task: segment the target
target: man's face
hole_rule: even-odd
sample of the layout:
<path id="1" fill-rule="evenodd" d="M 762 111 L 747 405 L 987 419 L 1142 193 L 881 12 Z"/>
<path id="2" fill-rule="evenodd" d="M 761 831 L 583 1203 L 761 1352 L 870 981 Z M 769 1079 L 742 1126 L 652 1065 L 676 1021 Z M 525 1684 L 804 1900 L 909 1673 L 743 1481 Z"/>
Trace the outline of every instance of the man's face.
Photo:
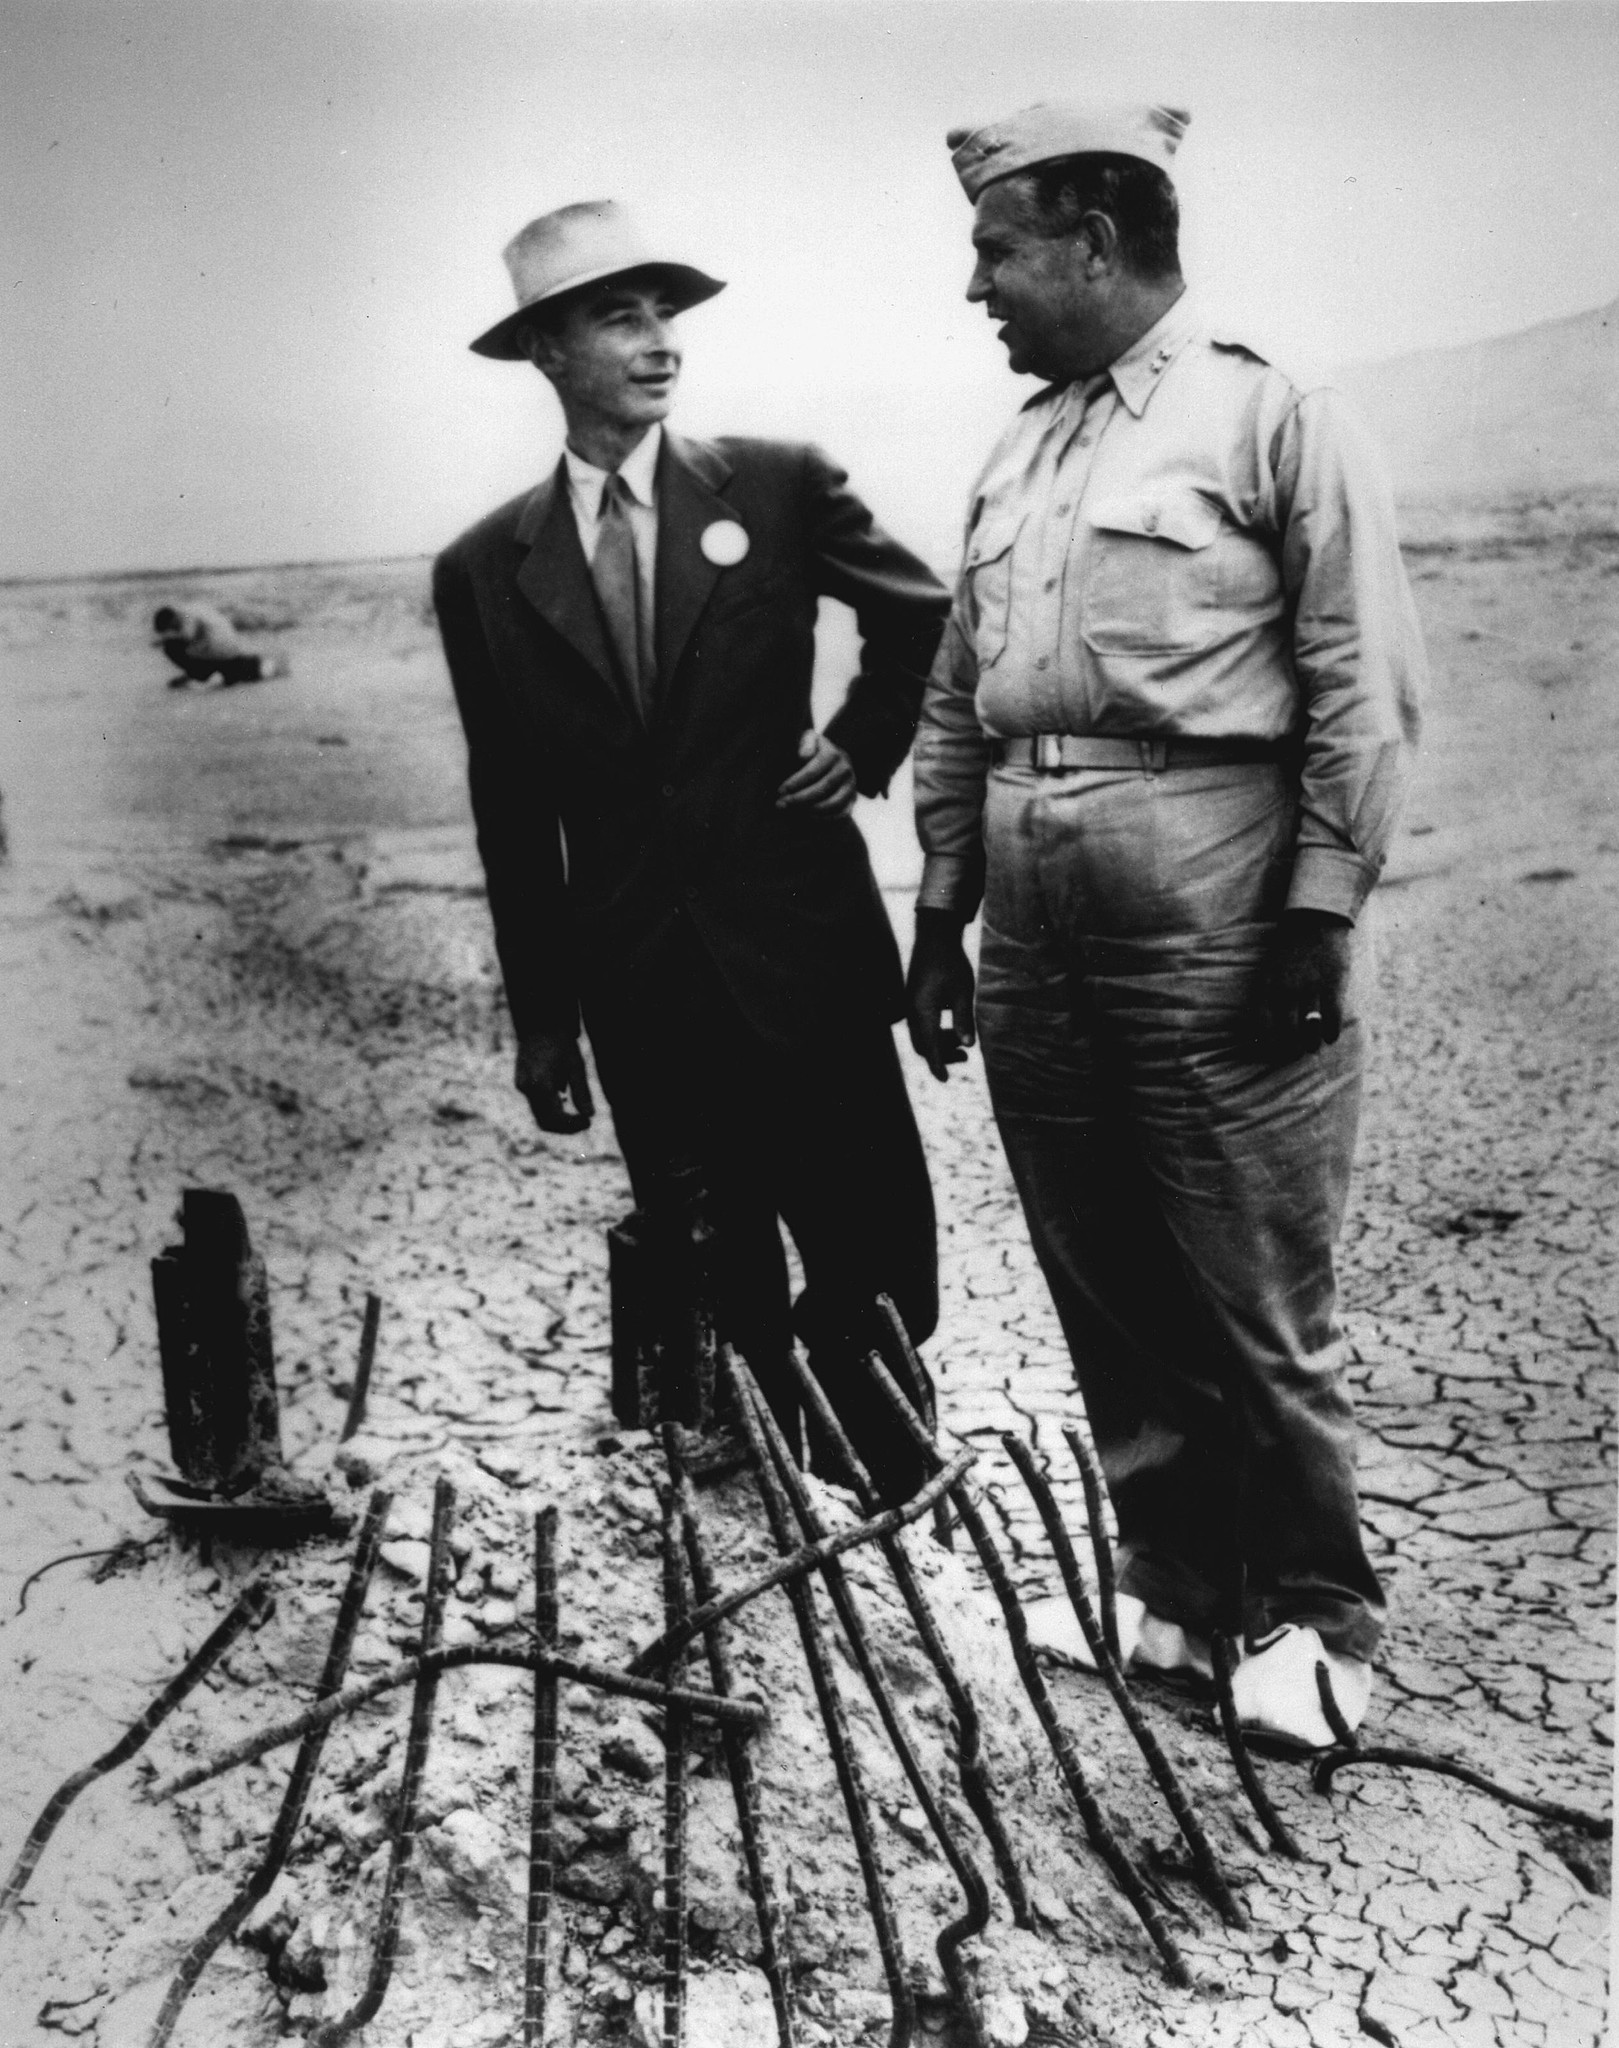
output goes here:
<path id="1" fill-rule="evenodd" d="M 681 351 L 672 329 L 677 308 L 659 281 L 611 280 L 599 291 L 587 290 L 564 307 L 551 327 L 534 332 L 530 357 L 554 385 L 571 426 L 589 421 L 621 430 L 662 421 L 670 409 L 681 363 Z"/>
<path id="2" fill-rule="evenodd" d="M 1014 372 L 1035 374 L 1049 381 L 1065 381 L 1106 368 L 1107 355 L 1097 291 L 1085 274 L 1089 245 L 1083 232 L 1047 236 L 1023 180 L 1014 176 L 987 185 L 976 201 L 972 238 L 977 260 L 966 293 L 969 302 L 984 304 L 991 318 L 1001 323 L 1000 334 Z"/>

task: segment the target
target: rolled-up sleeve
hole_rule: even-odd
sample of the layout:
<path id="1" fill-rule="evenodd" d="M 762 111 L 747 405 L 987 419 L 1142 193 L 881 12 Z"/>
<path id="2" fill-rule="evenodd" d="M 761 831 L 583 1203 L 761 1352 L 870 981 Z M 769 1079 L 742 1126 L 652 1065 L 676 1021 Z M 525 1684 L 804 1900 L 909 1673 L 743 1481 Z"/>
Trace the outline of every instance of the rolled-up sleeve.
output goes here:
<path id="1" fill-rule="evenodd" d="M 1356 918 L 1383 869 L 1403 798 L 1411 749 L 1418 736 L 1426 669 L 1420 626 L 1399 551 L 1392 500 L 1380 459 L 1353 413 L 1333 390 L 1321 388 L 1301 396 L 1279 428 L 1273 458 L 1284 582 L 1293 610 L 1293 657 L 1302 710 L 1301 809 L 1288 906 Z"/>
<path id="2" fill-rule="evenodd" d="M 980 726 L 975 705 L 978 671 L 970 613 L 970 588 L 963 575 L 924 692 L 913 765 L 917 833 L 925 857 L 916 907 L 951 911 L 967 922 L 976 911 L 983 889 L 982 813 L 988 764 L 988 744 Z"/>

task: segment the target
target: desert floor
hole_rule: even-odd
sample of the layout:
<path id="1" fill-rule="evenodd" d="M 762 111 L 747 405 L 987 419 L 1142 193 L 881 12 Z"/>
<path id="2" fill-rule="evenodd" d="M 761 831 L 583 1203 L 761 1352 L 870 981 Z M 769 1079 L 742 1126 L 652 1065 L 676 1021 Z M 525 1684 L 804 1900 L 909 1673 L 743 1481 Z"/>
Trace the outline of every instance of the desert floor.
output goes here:
<path id="1" fill-rule="evenodd" d="M 528 1597 L 528 1518 L 548 1498 L 563 1507 L 563 1620 L 586 1653 L 617 1663 L 660 1625 L 653 1447 L 614 1431 L 607 1405 L 606 1230 L 628 1199 L 605 1117 L 579 1141 L 538 1138 L 512 1093 L 450 703 L 417 563 L 0 588 L 0 783 L 11 854 L 1 871 L 0 1344 L 7 1375 L 0 1482 L 1 1858 L 8 1863 L 53 1787 L 131 1723 L 263 1559 L 178 1549 L 140 1513 L 125 1476 L 167 1466 L 148 1270 L 186 1185 L 234 1188 L 269 1266 L 288 1453 L 357 1507 L 368 1473 L 396 1489 L 393 1547 L 353 1669 L 382 1665 L 407 1641 L 433 1475 L 454 1478 L 466 1520 L 453 1625 L 467 1641 L 499 1637 Z M 1457 1757 L 1512 1787 L 1598 1813 L 1610 1808 L 1613 1764 L 1615 1002 L 1619 995 L 1619 529 L 1611 499 L 1411 509 L 1409 558 L 1435 671 L 1420 777 L 1379 911 L 1378 1049 L 1341 1277 L 1364 1439 L 1365 1514 L 1393 1609 L 1365 1738 Z M 1143 1691 L 1147 1713 L 1192 1790 L 1253 1923 L 1231 1931 L 1190 1882 L 1170 1822 L 1095 1681 L 1054 1673 L 1056 1699 L 1102 1798 L 1152 1878 L 1197 1982 L 1174 1991 L 1082 1838 L 965 1552 L 947 1556 L 922 1527 L 909 1538 L 985 1706 L 990 1756 L 1034 1890 L 1035 1926 L 1014 1930 L 1005 1904 L 968 1948 L 992 2041 L 1570 2048 L 1603 2038 L 1609 1944 L 1607 1847 L 1432 1774 L 1361 1767 L 1319 1797 L 1297 1763 L 1263 1769 L 1309 1860 L 1280 1859 L 1256 1829 L 1205 1708 Z M 127 1767 L 88 1792 L 62 1823 L 0 1944 L 0 2048 L 75 2036 L 104 2048 L 142 2042 L 184 1950 L 253 1867 L 282 1791 L 286 1751 L 176 1803 L 143 1803 L 140 1787 L 308 1698 L 346 1563 L 333 1541 L 273 1559 L 279 1608 Z M 446 1677 L 398 1968 L 367 2042 L 457 2048 L 520 2038 L 528 1681 L 487 1668 Z M 1021 1430 L 1049 1460 L 1074 1529 L 1081 1510 L 1057 1426 L 1077 1408 L 974 1065 L 940 1089 L 909 1067 L 940 1199 L 945 1314 L 930 1353 L 948 1428 L 984 1449 L 978 1472 L 1025 1590 L 1058 1583 L 997 1433 Z M 174 2040 L 264 2043 L 346 2005 L 365 1973 L 406 1709 L 399 1693 L 336 1733 L 286 1876 L 185 2006 Z M 554 2039 L 655 2041 L 659 1753 L 639 1715 L 565 1695 L 566 1921 Z M 778 1710 L 756 1753 L 806 2043 L 886 2040 L 889 2006 L 837 1796 L 779 1594 L 738 1622 L 739 1662 Z M 715 2048 L 773 2037 L 726 1801 L 710 1756 L 693 1777 L 691 2041 Z M 867 1710 L 852 1708 L 928 2039 L 945 2029 L 933 1935 L 961 1906 Z M 223 601 L 293 663 L 289 680 L 231 691 L 170 692 L 143 629 L 153 604 L 177 589 Z M 875 1574 L 864 1570 L 875 1628 L 927 1763 L 948 1781 L 942 1708 Z M 332 1466 L 368 1287 L 386 1302 L 370 1419 L 345 1472 Z M 707 1496 L 724 1578 L 758 1566 L 769 1548 L 741 1478 Z M 897 923 L 906 928 L 907 823 L 900 794 L 867 817 Z"/>

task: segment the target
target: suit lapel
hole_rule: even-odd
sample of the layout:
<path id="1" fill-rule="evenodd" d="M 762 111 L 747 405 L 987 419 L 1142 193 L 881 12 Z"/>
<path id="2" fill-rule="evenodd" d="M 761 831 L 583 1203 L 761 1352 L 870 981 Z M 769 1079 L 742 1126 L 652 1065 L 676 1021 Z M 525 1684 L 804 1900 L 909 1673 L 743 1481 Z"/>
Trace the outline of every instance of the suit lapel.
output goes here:
<path id="1" fill-rule="evenodd" d="M 619 701 L 623 695 L 605 633 L 589 569 L 583 553 L 569 499 L 564 464 L 534 490 L 516 528 L 516 541 L 529 549 L 516 574 L 519 589 L 550 626 L 597 672 Z"/>
<path id="2" fill-rule="evenodd" d="M 658 479 L 659 531 L 655 584 L 656 621 L 655 638 L 660 693 L 667 693 L 692 631 L 714 587 L 720 570 L 703 555 L 700 543 L 703 530 L 717 520 L 736 518 L 734 511 L 719 494 L 732 472 L 716 449 L 671 435 L 666 429 L 660 454 Z"/>

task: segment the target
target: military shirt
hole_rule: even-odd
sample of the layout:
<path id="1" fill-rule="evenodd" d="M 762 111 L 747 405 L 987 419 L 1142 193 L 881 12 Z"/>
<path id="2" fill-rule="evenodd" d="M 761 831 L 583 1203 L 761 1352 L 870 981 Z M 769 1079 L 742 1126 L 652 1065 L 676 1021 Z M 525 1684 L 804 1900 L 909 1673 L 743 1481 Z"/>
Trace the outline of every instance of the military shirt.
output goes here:
<path id="1" fill-rule="evenodd" d="M 982 884 L 980 817 L 992 738 L 1045 733 L 1295 741 L 1300 749 L 1302 801 L 1289 905 L 1356 916 L 1383 866 L 1394 825 L 1426 670 L 1421 635 L 1398 547 L 1390 490 L 1366 432 L 1331 386 L 1296 382 L 1251 348 L 1208 329 L 1185 295 L 1100 377 L 1036 394 L 1005 431 L 973 490 L 953 611 L 926 690 L 915 754 L 917 825 L 926 858 L 919 904 L 972 915 Z"/>

